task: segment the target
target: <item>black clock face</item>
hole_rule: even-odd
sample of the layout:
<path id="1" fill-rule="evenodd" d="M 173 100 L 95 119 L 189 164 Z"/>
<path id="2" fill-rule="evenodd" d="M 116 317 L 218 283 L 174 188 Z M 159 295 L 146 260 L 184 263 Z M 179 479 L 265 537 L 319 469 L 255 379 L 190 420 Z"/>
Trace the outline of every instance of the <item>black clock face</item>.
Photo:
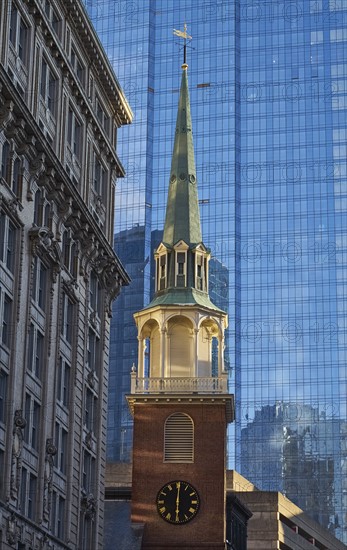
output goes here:
<path id="1" fill-rule="evenodd" d="M 160 516 L 166 521 L 173 524 L 182 524 L 187 522 L 194 518 L 198 511 L 200 502 L 198 492 L 190 484 L 184 481 L 177 480 L 168 483 L 160 490 L 157 496 L 157 509 Z"/>

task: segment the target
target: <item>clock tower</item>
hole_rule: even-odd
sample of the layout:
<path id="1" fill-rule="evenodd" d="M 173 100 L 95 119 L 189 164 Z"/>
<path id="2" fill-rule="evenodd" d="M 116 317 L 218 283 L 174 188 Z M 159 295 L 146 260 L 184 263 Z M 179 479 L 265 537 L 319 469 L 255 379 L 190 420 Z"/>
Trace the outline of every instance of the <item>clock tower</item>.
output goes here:
<path id="1" fill-rule="evenodd" d="M 144 524 L 142 548 L 150 550 L 207 548 L 221 550 L 225 548 L 225 497 L 226 433 L 227 423 L 234 420 L 234 400 L 227 388 L 228 375 L 224 367 L 224 332 L 227 326 L 227 314 L 214 305 L 209 298 L 208 283 L 210 252 L 202 242 L 187 74 L 188 66 L 184 55 L 184 60 L 171 168 L 163 239 L 155 252 L 156 272 L 156 291 L 152 302 L 144 309 L 134 315 L 138 331 L 138 369 L 132 372 L 131 391 L 127 398 L 134 420 L 132 493 L 132 522 Z M 174 31 L 186 41 L 189 35 L 185 32 Z"/>

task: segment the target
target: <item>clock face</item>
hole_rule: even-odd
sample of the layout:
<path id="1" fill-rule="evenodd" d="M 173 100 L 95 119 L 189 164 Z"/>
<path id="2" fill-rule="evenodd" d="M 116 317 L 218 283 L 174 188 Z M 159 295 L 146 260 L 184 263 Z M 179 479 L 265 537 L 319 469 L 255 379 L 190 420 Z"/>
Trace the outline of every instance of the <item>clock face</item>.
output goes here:
<path id="1" fill-rule="evenodd" d="M 168 483 L 160 490 L 157 496 L 157 510 L 161 517 L 166 521 L 173 524 L 182 524 L 187 522 L 194 518 L 198 511 L 200 502 L 198 493 L 190 484 L 184 481 L 177 480 Z"/>

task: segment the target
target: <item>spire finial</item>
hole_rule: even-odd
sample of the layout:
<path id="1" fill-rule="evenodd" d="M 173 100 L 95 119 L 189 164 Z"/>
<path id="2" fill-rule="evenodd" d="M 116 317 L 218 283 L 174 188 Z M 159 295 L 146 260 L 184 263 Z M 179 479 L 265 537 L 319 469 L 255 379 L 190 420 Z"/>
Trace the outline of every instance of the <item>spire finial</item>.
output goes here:
<path id="1" fill-rule="evenodd" d="M 184 26 L 184 30 L 182 31 L 174 29 L 173 34 L 184 39 L 184 48 L 183 46 L 184 56 L 183 63 L 181 67 L 183 70 L 187 70 L 188 66 L 187 62 L 186 61 L 186 53 L 187 39 L 192 41 L 192 36 L 190 36 L 187 32 L 187 25 L 185 21 Z"/>

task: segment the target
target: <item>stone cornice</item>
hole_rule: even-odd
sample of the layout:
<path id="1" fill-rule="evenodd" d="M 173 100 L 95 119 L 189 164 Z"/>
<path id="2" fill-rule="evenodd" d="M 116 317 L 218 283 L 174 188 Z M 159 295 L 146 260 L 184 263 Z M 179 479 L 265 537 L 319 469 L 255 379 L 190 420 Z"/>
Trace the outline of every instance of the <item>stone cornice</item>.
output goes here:
<path id="1" fill-rule="evenodd" d="M 108 159 L 112 159 L 115 166 L 118 177 L 123 177 L 125 172 L 120 160 L 110 140 L 96 116 L 94 108 L 87 95 L 85 90 L 78 79 L 63 48 L 47 23 L 42 7 L 37 4 L 35 0 L 24 0 L 37 25 L 40 29 L 47 45 L 51 51 L 52 56 L 61 70 L 63 75 L 68 79 L 72 95 L 74 96 L 88 122 L 92 124 L 95 136 Z M 64 3 L 64 8 L 73 19 L 74 25 L 79 31 L 79 37 L 82 41 L 89 58 L 90 65 L 94 66 L 94 75 L 100 79 L 111 99 L 108 106 L 113 108 L 113 115 L 117 122 L 117 126 L 131 123 L 133 115 L 129 105 L 115 75 L 114 74 L 95 32 L 88 19 L 80 2 L 74 1 Z"/>
<path id="2" fill-rule="evenodd" d="M 80 37 L 83 42 L 90 57 L 91 62 L 93 62 L 101 79 L 103 86 L 107 89 L 110 94 L 114 96 L 117 101 L 117 109 L 120 113 L 122 124 L 128 124 L 132 121 L 133 114 L 122 89 L 106 55 L 103 47 L 92 25 L 85 9 L 79 0 L 64 0 L 64 8 L 73 20 L 76 28 Z"/>
<path id="3" fill-rule="evenodd" d="M 97 73 L 108 92 L 114 98 L 118 114 L 121 124 L 128 124 L 132 122 L 133 114 L 122 89 L 106 55 L 102 45 L 83 5 L 79 0 L 64 0 L 61 4 L 61 8 L 65 10 L 66 14 L 73 20 L 74 27 L 78 32 L 78 36 L 89 56 L 89 60 L 97 69 Z M 77 80 L 70 69 L 70 65 L 65 52 L 56 37 L 47 23 L 43 8 L 36 0 L 23 0 L 28 6 L 29 11 L 35 19 L 36 25 L 42 28 L 47 43 L 55 53 L 54 57 L 58 58 L 62 62 L 64 66 L 71 74 L 75 80 Z"/>
<path id="4" fill-rule="evenodd" d="M 234 421 L 235 417 L 234 396 L 233 394 L 190 394 L 184 395 L 177 393 L 179 394 L 147 394 L 137 395 L 131 394 L 125 396 L 131 413 L 133 416 L 135 405 L 156 405 L 163 406 L 174 405 L 178 406 L 195 405 L 205 405 L 212 406 L 221 405 L 225 406 L 226 421 L 229 423 Z"/>

